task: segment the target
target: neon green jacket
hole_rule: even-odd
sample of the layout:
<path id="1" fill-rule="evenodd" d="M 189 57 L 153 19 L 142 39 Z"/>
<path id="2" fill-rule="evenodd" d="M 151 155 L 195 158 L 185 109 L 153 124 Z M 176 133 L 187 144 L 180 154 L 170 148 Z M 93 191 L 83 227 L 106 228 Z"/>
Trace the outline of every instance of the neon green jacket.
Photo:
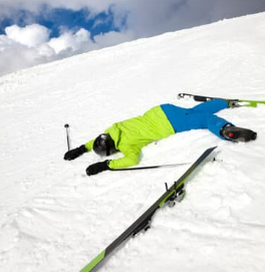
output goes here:
<path id="1" fill-rule="evenodd" d="M 116 149 L 122 152 L 124 156 L 123 158 L 114 159 L 109 162 L 109 167 L 112 169 L 123 168 L 131 166 L 138 164 L 141 151 L 143 147 L 152 142 L 169 136 L 175 134 L 174 130 L 164 112 L 160 106 L 156 106 L 149 110 L 144 115 L 133 118 L 113 124 L 110 128 L 106 129 L 104 133 L 109 133 L 115 144 Z M 94 139 L 85 144 L 86 149 L 89 151 L 93 149 Z"/>

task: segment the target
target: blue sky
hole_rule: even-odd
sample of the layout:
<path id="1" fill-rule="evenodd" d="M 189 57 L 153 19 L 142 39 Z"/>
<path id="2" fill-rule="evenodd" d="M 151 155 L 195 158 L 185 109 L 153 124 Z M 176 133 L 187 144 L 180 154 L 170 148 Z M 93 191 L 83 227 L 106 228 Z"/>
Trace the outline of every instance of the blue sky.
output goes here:
<path id="1" fill-rule="evenodd" d="M 210 23 L 220 20 L 265 11 L 265 0 L 74 0 L 0 0 L 0 76 L 21 69 L 82 53 L 140 38 L 153 36 L 168 32 Z"/>
<path id="2" fill-rule="evenodd" d="M 74 31 L 81 28 L 84 28 L 90 31 L 92 39 L 96 35 L 113 31 L 119 32 L 120 28 L 114 25 L 114 15 L 110 7 L 107 11 L 100 12 L 91 16 L 91 13 L 87 7 L 85 7 L 79 10 L 75 10 L 63 8 L 54 8 L 52 9 L 47 6 L 42 6 L 42 12 L 38 14 L 34 14 L 33 12 L 25 10 L 19 10 L 5 17 L 3 17 L 0 23 L 0 34 L 5 34 L 5 28 L 12 25 L 16 24 L 21 27 L 25 27 L 28 23 L 29 19 L 35 23 L 42 25 L 46 27 L 51 30 L 50 36 L 51 38 L 60 36 L 61 29 L 70 29 Z M 126 13 L 124 16 L 124 27 L 126 24 Z"/>

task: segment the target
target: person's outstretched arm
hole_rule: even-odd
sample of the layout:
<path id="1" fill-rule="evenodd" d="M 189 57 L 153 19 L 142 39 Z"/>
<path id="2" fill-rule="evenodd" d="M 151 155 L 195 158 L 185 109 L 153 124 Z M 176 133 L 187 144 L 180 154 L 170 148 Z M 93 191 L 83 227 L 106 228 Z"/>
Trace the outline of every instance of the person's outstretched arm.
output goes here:
<path id="1" fill-rule="evenodd" d="M 97 174 L 106 170 L 110 170 L 114 169 L 125 168 L 136 165 L 138 164 L 140 155 L 140 151 L 138 150 L 132 149 L 128 149 L 124 157 L 122 158 L 111 160 L 107 160 L 90 165 L 86 170 L 87 175 L 93 175 Z"/>

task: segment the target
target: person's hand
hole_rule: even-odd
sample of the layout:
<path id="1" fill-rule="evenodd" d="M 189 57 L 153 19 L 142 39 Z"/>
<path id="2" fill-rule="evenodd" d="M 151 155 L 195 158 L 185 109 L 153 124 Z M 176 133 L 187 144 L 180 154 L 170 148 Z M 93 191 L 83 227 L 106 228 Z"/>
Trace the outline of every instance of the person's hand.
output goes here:
<path id="1" fill-rule="evenodd" d="M 64 158 L 64 160 L 74 160 L 76 158 L 80 156 L 86 152 L 87 152 L 87 150 L 85 146 L 86 145 L 81 145 L 80 147 L 70 150 L 69 151 L 65 153 Z"/>
<path id="2" fill-rule="evenodd" d="M 93 175 L 95 175 L 103 171 L 108 170 L 110 169 L 108 165 L 109 161 L 110 160 L 106 160 L 106 161 L 93 164 L 89 166 L 86 170 L 86 172 L 88 176 Z"/>

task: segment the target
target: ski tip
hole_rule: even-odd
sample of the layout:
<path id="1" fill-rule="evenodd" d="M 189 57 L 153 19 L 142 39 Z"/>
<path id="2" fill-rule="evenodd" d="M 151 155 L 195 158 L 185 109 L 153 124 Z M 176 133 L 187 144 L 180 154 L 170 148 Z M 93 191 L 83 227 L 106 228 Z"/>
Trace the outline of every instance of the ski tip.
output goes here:
<path id="1" fill-rule="evenodd" d="M 184 97 L 184 94 L 182 93 L 178 93 L 177 98 L 179 99 Z"/>
<path id="2" fill-rule="evenodd" d="M 214 146 L 212 147 L 211 147 L 205 150 L 204 154 L 206 154 L 206 156 L 207 156 L 215 150 L 218 146 Z"/>
<path id="3" fill-rule="evenodd" d="M 211 152 L 217 148 L 218 148 L 218 145 L 214 146 L 208 149 L 210 152 Z"/>

